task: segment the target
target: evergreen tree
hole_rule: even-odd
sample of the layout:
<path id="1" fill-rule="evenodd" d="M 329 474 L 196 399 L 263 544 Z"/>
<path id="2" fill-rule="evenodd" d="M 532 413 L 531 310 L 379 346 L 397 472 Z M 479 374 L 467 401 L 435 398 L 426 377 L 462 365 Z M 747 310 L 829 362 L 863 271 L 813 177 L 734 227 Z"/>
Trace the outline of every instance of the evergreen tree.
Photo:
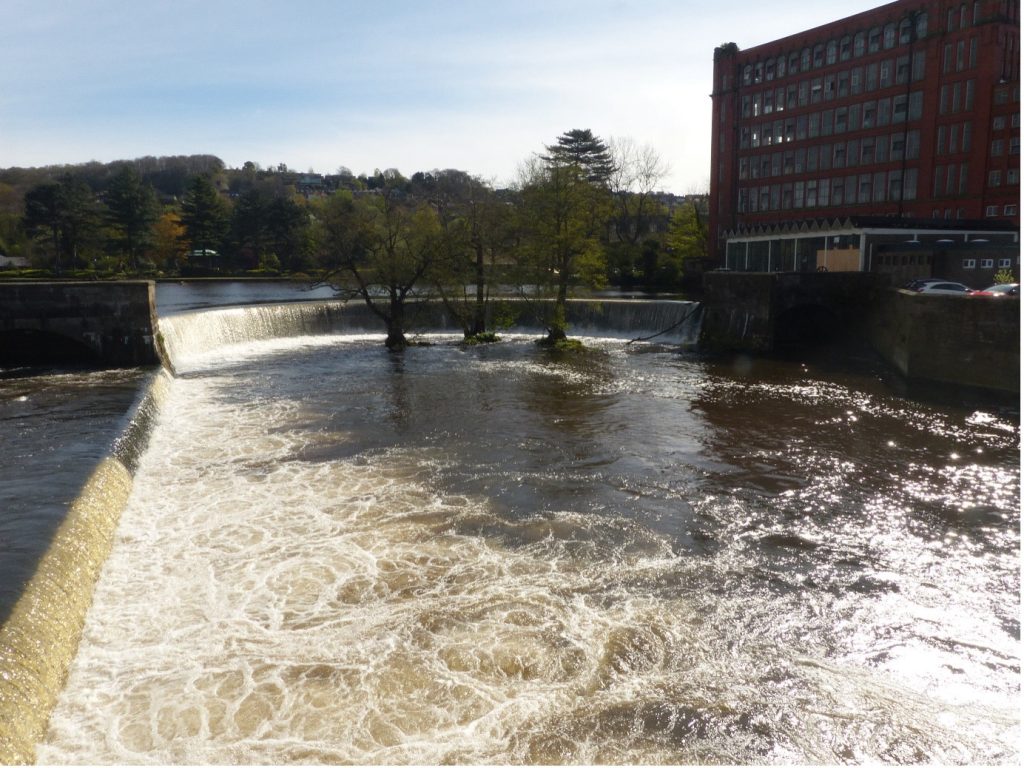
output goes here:
<path id="1" fill-rule="evenodd" d="M 546 146 L 548 155 L 542 157 L 549 167 L 560 167 L 577 166 L 582 170 L 587 181 L 606 186 L 616 167 L 609 147 L 601 140 L 593 135 L 591 129 L 574 129 L 566 132 L 557 138 L 555 144 Z"/>
<path id="2" fill-rule="evenodd" d="M 158 217 L 158 207 L 154 190 L 150 185 L 143 183 L 132 165 L 125 165 L 114 178 L 107 193 L 108 219 L 117 232 L 122 251 L 128 258 L 129 267 L 133 272 L 138 270 L 140 252 L 152 242 L 153 226 Z"/>
<path id="3" fill-rule="evenodd" d="M 226 206 L 207 174 L 193 177 L 188 186 L 182 205 L 181 222 L 185 229 L 186 238 L 193 252 L 198 252 L 204 256 L 209 256 L 209 252 L 220 248 L 228 230 L 229 222 Z M 212 257 L 206 264 L 212 267 Z"/>

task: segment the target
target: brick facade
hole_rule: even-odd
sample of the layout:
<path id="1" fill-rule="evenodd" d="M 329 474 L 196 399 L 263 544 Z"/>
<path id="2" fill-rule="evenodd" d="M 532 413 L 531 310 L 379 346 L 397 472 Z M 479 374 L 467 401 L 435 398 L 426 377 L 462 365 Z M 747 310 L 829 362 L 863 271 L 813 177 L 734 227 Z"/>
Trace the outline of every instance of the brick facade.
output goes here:
<path id="1" fill-rule="evenodd" d="M 1019 3 L 1015 0 L 899 0 L 860 14 L 743 51 L 730 43 L 715 50 L 714 72 L 709 230 L 713 255 L 722 262 L 729 233 L 802 222 L 879 216 L 899 220 L 964 222 L 964 229 L 983 229 L 988 225 L 1019 228 Z"/>

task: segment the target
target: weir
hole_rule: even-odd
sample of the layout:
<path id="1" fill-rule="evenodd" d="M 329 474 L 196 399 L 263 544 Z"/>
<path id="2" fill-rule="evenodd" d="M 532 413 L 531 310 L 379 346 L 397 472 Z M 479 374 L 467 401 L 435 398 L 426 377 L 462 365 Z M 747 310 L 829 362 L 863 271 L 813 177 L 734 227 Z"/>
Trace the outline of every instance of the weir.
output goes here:
<path id="1" fill-rule="evenodd" d="M 35 746 L 42 738 L 76 652 L 97 580 L 112 544 L 119 520 L 133 486 L 133 477 L 158 417 L 176 362 L 194 352 L 208 352 L 230 344 L 303 335 L 381 333 L 381 322 L 364 304 L 354 302 L 314 301 L 246 306 L 184 313 L 159 320 L 159 341 L 166 368 L 156 372 L 126 418 L 125 429 L 86 482 L 0 632 L 0 762 L 7 764 L 35 762 Z M 699 333 L 699 304 L 679 301 L 571 300 L 566 310 L 571 332 L 631 339 L 655 336 L 660 343 L 693 344 Z M 439 302 L 423 302 L 409 314 L 416 328 L 455 333 L 458 328 Z M 515 331 L 542 331 L 528 302 L 506 301 L 500 302 Z"/>

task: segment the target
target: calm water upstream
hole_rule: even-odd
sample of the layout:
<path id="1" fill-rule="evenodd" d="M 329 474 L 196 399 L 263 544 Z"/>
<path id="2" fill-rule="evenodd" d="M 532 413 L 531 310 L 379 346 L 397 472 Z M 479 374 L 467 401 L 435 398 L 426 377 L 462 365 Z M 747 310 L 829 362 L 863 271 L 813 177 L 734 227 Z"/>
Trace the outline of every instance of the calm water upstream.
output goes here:
<path id="1" fill-rule="evenodd" d="M 597 763 L 1019 762 L 1019 414 L 923 403 L 895 396 L 871 370 L 829 370 L 793 362 L 713 363 L 660 347 L 592 337 L 583 355 L 555 356 L 514 334 L 498 345 L 463 348 L 449 335 L 396 356 L 383 350 L 380 337 L 325 335 L 190 349 L 181 355 L 94 600 L 80 651 L 37 757 L 44 763 Z"/>

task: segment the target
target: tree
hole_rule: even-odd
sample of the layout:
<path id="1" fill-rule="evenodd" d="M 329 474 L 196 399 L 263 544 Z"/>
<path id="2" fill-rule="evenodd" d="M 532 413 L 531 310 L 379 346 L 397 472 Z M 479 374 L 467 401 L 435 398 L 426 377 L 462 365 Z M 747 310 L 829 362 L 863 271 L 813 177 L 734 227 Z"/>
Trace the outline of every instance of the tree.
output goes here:
<path id="1" fill-rule="evenodd" d="M 708 257 L 708 235 L 706 219 L 702 218 L 699 210 L 694 200 L 676 209 L 670 221 L 668 240 L 668 244 L 681 260 L 694 259 L 704 259 Z"/>
<path id="2" fill-rule="evenodd" d="M 44 234 L 51 242 L 54 253 L 54 268 L 57 275 L 62 273 L 62 256 L 66 256 L 73 268 L 78 261 L 80 248 L 97 232 L 99 217 L 92 190 L 81 180 L 65 175 L 55 182 L 46 182 L 26 192 L 24 224 L 27 232 L 33 236 Z"/>
<path id="3" fill-rule="evenodd" d="M 590 129 L 574 129 L 564 133 L 556 139 L 556 144 L 546 146 L 549 155 L 542 157 L 549 167 L 562 167 L 577 166 L 582 170 L 587 181 L 605 186 L 616 169 L 615 162 L 607 145 L 593 134 Z"/>
<path id="4" fill-rule="evenodd" d="M 152 228 L 158 216 L 158 207 L 155 193 L 151 185 L 143 184 L 133 165 L 124 165 L 114 178 L 107 193 L 108 220 L 118 234 L 118 240 L 123 253 L 127 256 L 129 267 L 133 272 L 138 270 L 140 252 L 152 241 Z"/>
<path id="5" fill-rule="evenodd" d="M 437 213 L 440 232 L 439 247 L 430 278 L 447 309 L 460 324 L 467 339 L 486 332 L 486 307 L 493 278 L 495 263 L 507 240 L 509 212 L 488 185 L 464 172 L 456 170 L 445 170 L 427 174 L 413 174 L 414 191 L 426 196 Z"/>
<path id="6" fill-rule="evenodd" d="M 195 175 L 189 183 L 182 205 L 182 213 L 181 220 L 191 251 L 206 255 L 219 248 L 228 231 L 229 221 L 226 206 L 208 175 Z"/>
<path id="7" fill-rule="evenodd" d="M 570 286 L 582 282 L 596 287 L 604 283 L 606 260 L 602 242 L 611 210 L 610 194 L 601 172 L 609 167 L 602 159 L 593 157 L 588 151 L 582 154 L 566 150 L 565 154 L 554 152 L 524 165 L 520 179 L 522 241 L 518 251 L 521 270 L 520 283 L 533 283 L 537 293 L 554 294 L 552 310 L 546 317 L 547 342 L 554 343 L 566 339 L 565 309 Z"/>
<path id="8" fill-rule="evenodd" d="M 153 231 L 153 244 L 154 254 L 158 267 L 170 271 L 179 271 L 185 260 L 185 249 L 183 245 L 186 236 L 185 229 L 181 222 L 179 214 L 173 211 L 165 211 L 154 224 Z"/>
<path id="9" fill-rule="evenodd" d="M 428 205 L 407 199 L 403 193 L 407 181 L 395 171 L 382 173 L 380 194 L 355 198 L 350 191 L 341 191 L 328 198 L 322 212 L 323 235 L 328 271 L 322 280 L 333 282 L 340 274 L 347 275 L 354 282 L 353 295 L 361 297 L 370 310 L 385 323 L 387 333 L 385 344 L 392 352 L 404 349 L 408 343 L 405 335 L 408 305 L 417 295 L 417 287 L 434 264 L 439 245 L 440 230 L 436 212 Z"/>

